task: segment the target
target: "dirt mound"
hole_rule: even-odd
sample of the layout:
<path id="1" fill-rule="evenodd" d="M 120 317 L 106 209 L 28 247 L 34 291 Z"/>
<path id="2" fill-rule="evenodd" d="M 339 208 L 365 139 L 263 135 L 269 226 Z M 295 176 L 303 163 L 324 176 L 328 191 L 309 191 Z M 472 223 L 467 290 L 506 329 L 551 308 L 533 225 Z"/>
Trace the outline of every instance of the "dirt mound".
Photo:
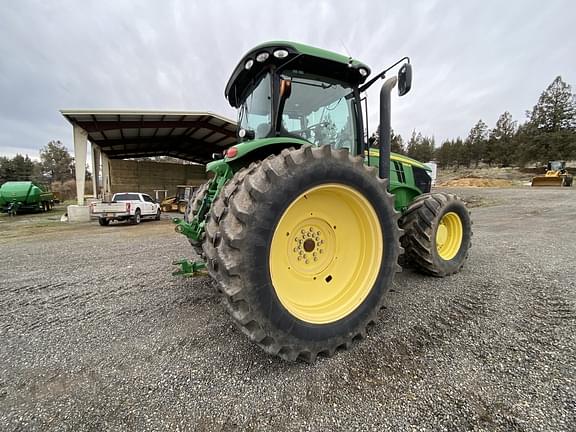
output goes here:
<path id="1" fill-rule="evenodd" d="M 442 187 L 512 187 L 512 181 L 510 180 L 499 179 L 489 178 L 461 178 L 459 179 L 454 179 L 438 182 L 435 186 Z"/>

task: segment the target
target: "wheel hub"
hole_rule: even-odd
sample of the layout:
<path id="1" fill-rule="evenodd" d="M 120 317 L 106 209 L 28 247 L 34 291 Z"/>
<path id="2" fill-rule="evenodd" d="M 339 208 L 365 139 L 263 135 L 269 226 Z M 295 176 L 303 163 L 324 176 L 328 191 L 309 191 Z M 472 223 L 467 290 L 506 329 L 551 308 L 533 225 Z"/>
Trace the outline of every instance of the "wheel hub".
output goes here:
<path id="1" fill-rule="evenodd" d="M 442 247 L 445 244 L 448 237 L 448 231 L 446 227 L 443 223 L 441 223 L 438 228 L 437 237 L 437 243 L 438 247 Z"/>
<path id="2" fill-rule="evenodd" d="M 303 277 L 314 277 L 323 272 L 335 259 L 335 247 L 334 249 L 335 235 L 334 230 L 328 221 L 320 217 L 315 217 L 313 213 L 312 215 L 297 226 L 293 232 L 287 233 L 293 239 L 288 244 L 289 248 L 288 253 L 290 265 L 290 269 L 297 273 Z"/>

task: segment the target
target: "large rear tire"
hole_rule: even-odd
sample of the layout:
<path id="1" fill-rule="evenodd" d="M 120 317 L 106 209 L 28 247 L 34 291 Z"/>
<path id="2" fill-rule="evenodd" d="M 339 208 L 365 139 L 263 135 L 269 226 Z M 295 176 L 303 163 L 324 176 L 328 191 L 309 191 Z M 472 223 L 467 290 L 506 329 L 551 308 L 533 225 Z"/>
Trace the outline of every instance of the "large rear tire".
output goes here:
<path id="1" fill-rule="evenodd" d="M 393 197 L 387 191 L 387 182 L 377 178 L 376 170 L 365 166 L 361 157 L 351 157 L 347 150 L 334 150 L 327 146 L 316 148 L 305 146 L 297 150 L 286 150 L 237 173 L 228 183 L 213 205 L 206 227 L 206 238 L 203 245 L 210 274 L 218 281 L 227 308 L 237 326 L 254 342 L 267 352 L 290 361 L 300 359 L 313 362 L 319 354 L 330 356 L 339 348 L 348 348 L 354 339 L 364 336 L 368 324 L 374 321 L 396 272 L 400 269 L 397 262 L 400 251 L 398 217 L 393 205 Z"/>
<path id="2" fill-rule="evenodd" d="M 186 210 L 184 214 L 184 220 L 189 223 L 197 215 L 201 205 L 208 190 L 209 186 L 209 182 L 206 182 L 197 189 L 189 200 Z M 203 256 L 202 244 L 202 240 L 197 241 L 189 238 L 189 242 L 194 250 L 199 256 Z"/>
<path id="3" fill-rule="evenodd" d="M 444 193 L 432 193 L 421 195 L 414 200 L 405 212 L 400 220 L 400 226 L 404 231 L 401 241 L 405 251 L 404 261 L 408 264 L 413 264 L 416 268 L 424 273 L 439 277 L 447 276 L 459 272 L 468 257 L 472 235 L 470 214 L 463 201 L 454 194 Z"/>

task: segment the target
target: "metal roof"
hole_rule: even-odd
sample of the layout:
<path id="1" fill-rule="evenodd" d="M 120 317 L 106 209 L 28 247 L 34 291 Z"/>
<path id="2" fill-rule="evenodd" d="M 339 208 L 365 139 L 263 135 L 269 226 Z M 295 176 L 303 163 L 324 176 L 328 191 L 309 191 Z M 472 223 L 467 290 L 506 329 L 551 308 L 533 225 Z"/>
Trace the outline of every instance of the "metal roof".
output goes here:
<path id="1" fill-rule="evenodd" d="M 162 111 L 104 110 L 68 109 L 59 111 L 70 123 L 78 125 L 87 132 L 89 141 L 98 146 L 110 159 L 118 159 L 161 156 L 169 156 L 204 164 L 212 160 L 212 153 L 219 153 L 236 142 L 236 122 L 222 116 L 208 112 Z"/>

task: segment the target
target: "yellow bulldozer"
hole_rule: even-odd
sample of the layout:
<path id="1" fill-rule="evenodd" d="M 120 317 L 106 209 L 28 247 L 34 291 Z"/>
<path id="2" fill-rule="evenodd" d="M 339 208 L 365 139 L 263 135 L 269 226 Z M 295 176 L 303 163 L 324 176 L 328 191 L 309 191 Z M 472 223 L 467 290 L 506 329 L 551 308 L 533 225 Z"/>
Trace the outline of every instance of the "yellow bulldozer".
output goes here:
<path id="1" fill-rule="evenodd" d="M 160 203 L 162 211 L 165 212 L 178 212 L 184 215 L 189 200 L 192 196 L 194 192 L 197 188 L 197 186 L 185 185 L 178 185 L 177 187 L 176 196 L 169 197 L 164 200 Z"/>
<path id="2" fill-rule="evenodd" d="M 550 186 L 554 186 L 559 187 L 563 186 L 567 187 L 572 186 L 573 176 L 566 171 L 566 165 L 565 161 L 548 161 L 546 172 L 544 175 L 539 175 L 532 178 L 531 186 L 535 187 Z"/>

